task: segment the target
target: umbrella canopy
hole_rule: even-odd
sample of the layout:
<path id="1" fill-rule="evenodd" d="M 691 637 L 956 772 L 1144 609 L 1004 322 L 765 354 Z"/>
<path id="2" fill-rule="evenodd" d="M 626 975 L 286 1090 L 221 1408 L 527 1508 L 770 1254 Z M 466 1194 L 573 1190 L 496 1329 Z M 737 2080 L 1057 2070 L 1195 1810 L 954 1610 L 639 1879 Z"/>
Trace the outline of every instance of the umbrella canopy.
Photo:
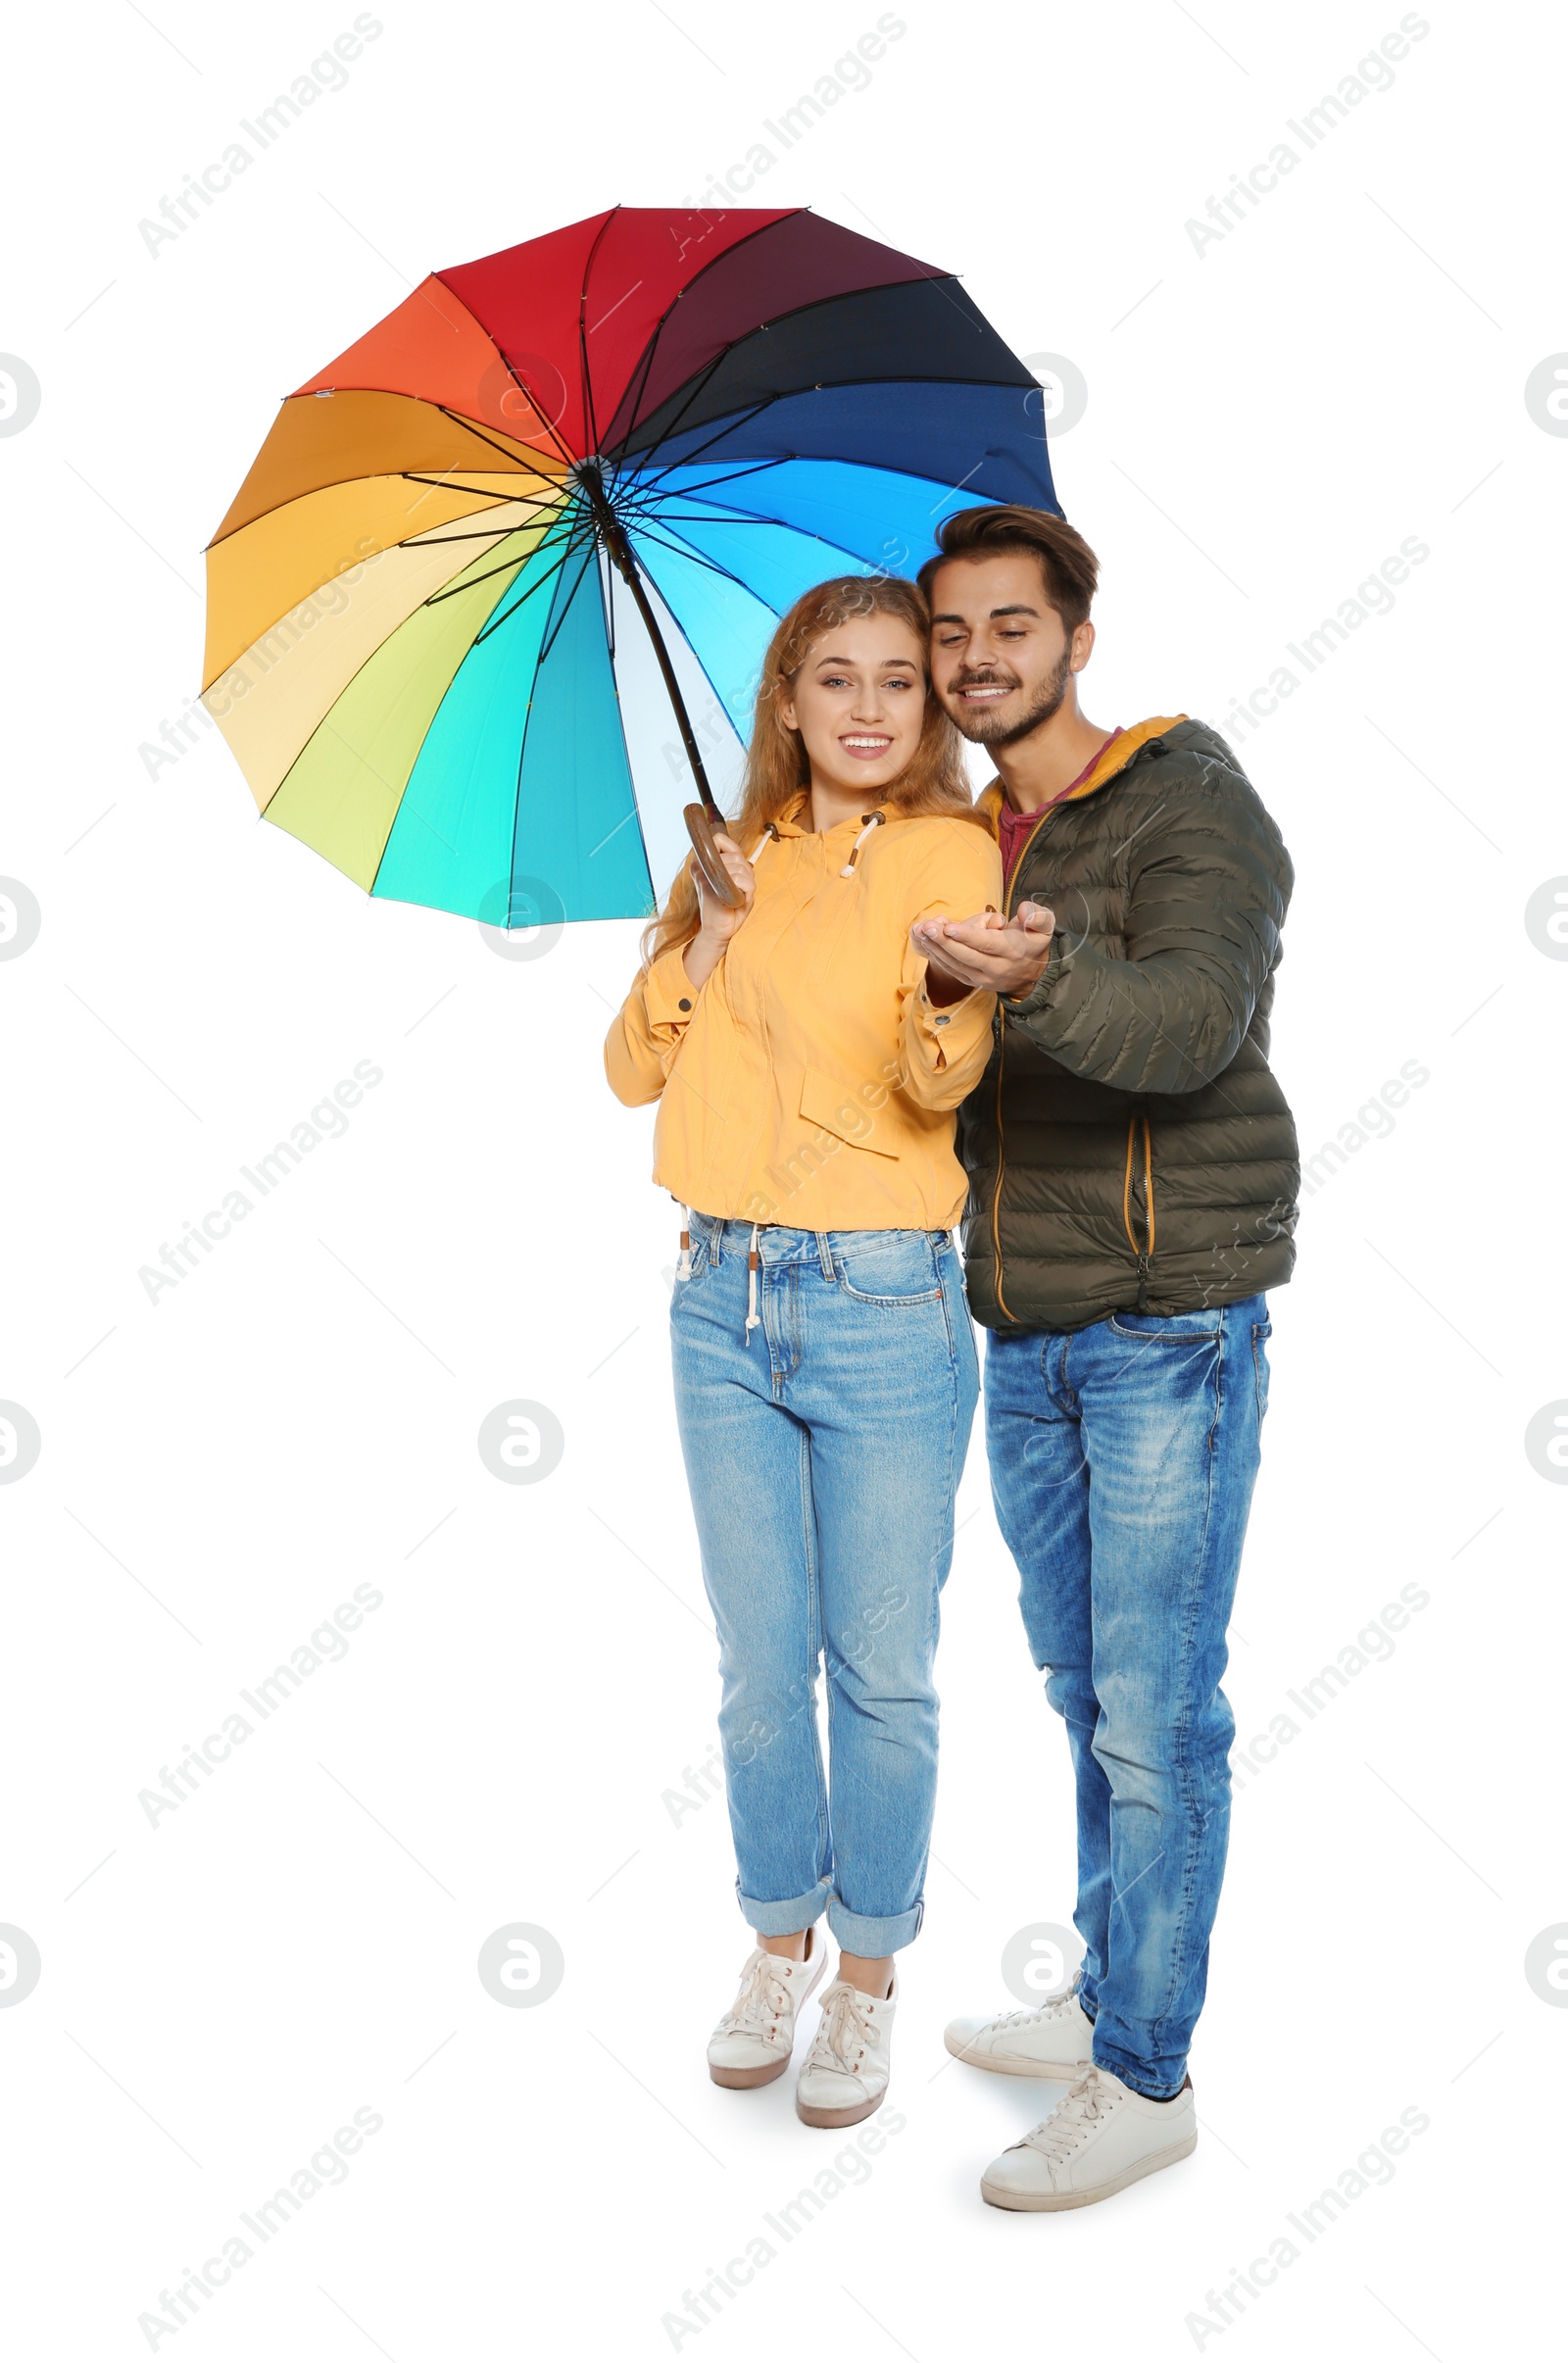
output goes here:
<path id="1" fill-rule="evenodd" d="M 987 499 L 1054 508 L 1039 385 L 950 274 L 803 211 L 713 214 L 619 208 L 428 279 L 372 329 L 288 398 L 209 549 L 205 694 L 266 815 L 375 895 L 491 920 L 638 916 L 653 911 L 687 850 L 681 816 L 693 774 L 723 803 L 737 782 L 761 656 L 778 615 L 811 584 L 834 574 L 912 571 L 931 552 L 944 516 Z"/>

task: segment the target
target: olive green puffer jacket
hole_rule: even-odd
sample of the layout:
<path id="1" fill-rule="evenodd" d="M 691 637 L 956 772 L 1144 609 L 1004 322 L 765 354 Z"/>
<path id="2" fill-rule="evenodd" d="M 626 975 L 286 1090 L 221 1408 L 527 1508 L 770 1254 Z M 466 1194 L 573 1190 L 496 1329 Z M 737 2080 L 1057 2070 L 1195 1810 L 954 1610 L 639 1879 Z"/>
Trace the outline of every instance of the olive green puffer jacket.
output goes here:
<path id="1" fill-rule="evenodd" d="M 965 1219 L 966 1287 L 976 1319 L 997 1329 L 1078 1329 L 1122 1308 L 1167 1315 L 1234 1302 L 1291 1277 L 1299 1173 L 1292 1112 L 1268 1066 L 1268 1019 L 1294 870 L 1278 830 L 1224 741 L 1204 725 L 1180 717 L 1145 722 L 1114 743 L 1080 791 L 1043 813 L 1009 879 L 1007 909 L 1032 899 L 1056 914 L 1048 966 L 1027 997 L 998 1003 L 990 1066 L 960 1112 L 959 1146 L 971 1180 Z M 995 783 L 981 803 L 994 813 L 1002 793 Z"/>

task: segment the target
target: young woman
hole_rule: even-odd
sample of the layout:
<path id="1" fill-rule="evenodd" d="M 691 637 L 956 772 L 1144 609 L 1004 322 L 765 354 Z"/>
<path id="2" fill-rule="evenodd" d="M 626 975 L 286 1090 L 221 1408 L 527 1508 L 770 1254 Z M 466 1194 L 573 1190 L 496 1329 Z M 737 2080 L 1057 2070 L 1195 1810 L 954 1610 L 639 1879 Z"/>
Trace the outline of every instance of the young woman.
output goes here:
<path id="1" fill-rule="evenodd" d="M 965 1201 L 953 1113 L 986 1065 L 995 999 L 929 969 L 920 923 L 1001 903 L 1000 855 L 972 808 L 956 734 L 928 688 L 926 604 L 911 582 L 848 577 L 811 590 L 783 616 L 764 660 L 740 810 L 718 846 L 743 903 L 723 907 L 687 863 L 643 944 L 645 963 L 606 1043 L 608 1079 L 628 1106 L 659 1100 L 654 1175 L 688 1211 L 671 1313 L 677 1418 L 720 1651 L 720 1725 L 741 1907 L 758 1941 L 707 2053 L 714 2082 L 744 2089 L 773 2081 L 790 2063 L 797 2010 L 822 1978 L 824 1912 L 841 1953 L 797 2088 L 797 2111 L 808 2125 L 847 2126 L 882 2105 L 896 1999 L 893 1956 L 919 1929 L 936 1779 L 938 1598 L 952 1558 L 954 1503 L 977 1395 L 977 1364 L 951 1230 Z M 815 1710 L 815 1672 L 826 1649 L 828 1765 L 824 1776 Z"/>

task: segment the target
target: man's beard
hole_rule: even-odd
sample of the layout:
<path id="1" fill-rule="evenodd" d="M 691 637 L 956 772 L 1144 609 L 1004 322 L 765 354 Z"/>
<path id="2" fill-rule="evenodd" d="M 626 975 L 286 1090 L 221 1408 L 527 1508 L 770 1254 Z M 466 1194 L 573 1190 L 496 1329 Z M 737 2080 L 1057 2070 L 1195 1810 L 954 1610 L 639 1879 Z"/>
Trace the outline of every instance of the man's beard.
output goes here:
<path id="1" fill-rule="evenodd" d="M 960 675 L 950 688 L 956 710 L 953 716 L 963 735 L 971 742 L 989 747 L 1008 746 L 1025 737 L 1057 714 L 1064 701 L 1071 673 L 1070 649 L 1064 653 L 1023 717 L 1006 724 L 996 712 L 983 708 L 971 714 L 958 703 L 957 693 L 968 684 L 995 681 L 1004 685 L 1019 686 L 1017 676 L 994 669 Z"/>

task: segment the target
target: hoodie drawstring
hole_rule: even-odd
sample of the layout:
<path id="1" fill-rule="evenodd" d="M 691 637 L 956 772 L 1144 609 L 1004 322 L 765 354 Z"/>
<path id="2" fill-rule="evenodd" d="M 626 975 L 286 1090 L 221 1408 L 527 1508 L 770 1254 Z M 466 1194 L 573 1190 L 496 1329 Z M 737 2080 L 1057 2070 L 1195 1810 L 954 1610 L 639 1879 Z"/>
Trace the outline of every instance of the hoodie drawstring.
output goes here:
<path id="1" fill-rule="evenodd" d="M 748 1312 L 745 1326 L 747 1335 L 759 1325 L 760 1316 L 758 1305 L 758 1277 L 760 1261 L 758 1246 L 760 1223 L 753 1222 L 748 1256 Z"/>
<path id="2" fill-rule="evenodd" d="M 853 876 L 862 847 L 874 828 L 884 822 L 885 814 L 880 811 L 862 816 L 863 825 L 856 841 L 848 862 L 840 871 L 840 876 L 847 879 Z"/>

